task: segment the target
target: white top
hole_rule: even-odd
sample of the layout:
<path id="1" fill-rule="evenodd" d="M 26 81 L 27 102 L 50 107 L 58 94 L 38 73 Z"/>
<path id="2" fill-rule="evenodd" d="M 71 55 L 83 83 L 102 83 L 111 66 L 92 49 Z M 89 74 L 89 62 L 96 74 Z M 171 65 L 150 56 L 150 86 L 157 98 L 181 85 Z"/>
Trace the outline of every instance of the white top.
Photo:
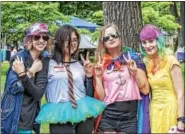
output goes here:
<path id="1" fill-rule="evenodd" d="M 67 72 L 65 66 L 61 63 L 58 65 L 55 61 L 51 59 L 49 63 L 48 78 L 48 82 L 46 90 L 46 98 L 48 102 L 55 102 L 53 103 L 64 102 L 69 101 L 68 89 L 68 77 Z M 85 78 L 85 73 L 82 65 L 77 61 L 76 62 L 70 63 L 69 67 L 73 75 L 73 86 L 74 96 L 76 100 L 78 100 L 86 96 L 86 92 L 84 84 Z"/>

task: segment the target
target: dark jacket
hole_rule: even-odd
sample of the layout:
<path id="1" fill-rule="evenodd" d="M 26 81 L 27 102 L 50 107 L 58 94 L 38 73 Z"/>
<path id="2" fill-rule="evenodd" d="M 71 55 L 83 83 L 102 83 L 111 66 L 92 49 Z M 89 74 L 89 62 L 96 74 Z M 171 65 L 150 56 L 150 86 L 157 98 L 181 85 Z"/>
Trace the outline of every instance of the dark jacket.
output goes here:
<path id="1" fill-rule="evenodd" d="M 41 80 L 39 80 L 39 73 L 41 74 L 45 73 L 47 76 L 47 70 L 43 70 L 37 73 L 36 76 L 34 84 L 26 75 L 22 80 L 23 82 L 19 79 L 16 73 L 12 70 L 12 66 L 11 65 L 8 71 L 7 70 L 7 74 L 4 92 L 1 99 L 1 110 L 2 108 L 1 117 L 1 132 L 4 133 L 17 133 L 19 120 L 23 101 L 23 96 L 25 89 L 31 94 L 36 101 L 39 101 L 44 93 L 47 82 L 47 77 Z M 12 63 L 16 57 L 17 56 L 22 57 L 24 64 L 30 55 L 28 51 L 24 49 L 16 54 L 12 59 L 11 62 Z M 42 65 L 45 66 L 47 65 Z M 38 129 L 37 132 L 39 131 Z"/>

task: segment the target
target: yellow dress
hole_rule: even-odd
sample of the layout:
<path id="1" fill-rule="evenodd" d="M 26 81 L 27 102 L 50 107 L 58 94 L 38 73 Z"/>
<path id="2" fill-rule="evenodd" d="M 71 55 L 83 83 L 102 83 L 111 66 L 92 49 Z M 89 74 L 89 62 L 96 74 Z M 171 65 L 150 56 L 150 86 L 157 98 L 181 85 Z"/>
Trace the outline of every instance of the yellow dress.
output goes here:
<path id="1" fill-rule="evenodd" d="M 174 88 L 173 85 L 170 73 L 170 71 L 173 65 L 175 64 L 179 66 L 180 66 L 178 62 L 174 56 L 167 56 L 166 58 L 167 60 L 164 66 L 164 67 L 157 71 L 154 75 L 147 70 L 148 74 L 148 79 L 151 87 L 152 93 L 152 99 L 150 105 L 150 117 L 151 133 L 167 133 L 171 126 L 177 125 L 177 121 L 178 109 L 176 93 Z M 146 67 L 147 69 L 147 64 Z"/>

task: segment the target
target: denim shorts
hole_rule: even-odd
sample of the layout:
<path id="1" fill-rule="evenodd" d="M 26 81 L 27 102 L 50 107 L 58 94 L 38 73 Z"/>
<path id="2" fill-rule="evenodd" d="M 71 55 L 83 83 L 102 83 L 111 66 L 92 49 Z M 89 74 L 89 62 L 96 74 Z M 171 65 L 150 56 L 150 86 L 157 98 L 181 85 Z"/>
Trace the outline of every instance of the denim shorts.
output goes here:
<path id="1" fill-rule="evenodd" d="M 128 101 L 124 102 L 116 102 L 107 106 L 102 115 L 98 129 L 98 132 L 118 132 L 133 133 L 137 133 L 137 101 Z"/>

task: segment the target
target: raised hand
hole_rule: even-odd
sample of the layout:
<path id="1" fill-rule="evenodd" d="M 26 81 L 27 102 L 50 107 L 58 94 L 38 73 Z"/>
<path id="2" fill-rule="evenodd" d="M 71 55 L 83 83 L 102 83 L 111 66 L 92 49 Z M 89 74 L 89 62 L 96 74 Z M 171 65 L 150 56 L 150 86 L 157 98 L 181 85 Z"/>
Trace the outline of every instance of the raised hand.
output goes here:
<path id="1" fill-rule="evenodd" d="M 94 67 L 92 63 L 89 59 L 89 52 L 88 50 L 86 57 L 86 59 L 84 59 L 84 58 L 81 53 L 80 56 L 84 66 L 84 70 L 87 77 L 92 77 L 93 73 L 93 69 Z"/>
<path id="2" fill-rule="evenodd" d="M 135 61 L 131 59 L 130 53 L 128 51 L 128 60 L 123 54 L 123 57 L 125 60 L 128 66 L 129 71 L 131 75 L 136 76 L 137 72 L 137 66 Z"/>
<path id="3" fill-rule="evenodd" d="M 94 68 L 95 69 L 95 73 L 96 77 L 102 77 L 104 71 L 103 66 L 104 63 L 102 59 L 101 61 L 101 57 L 99 53 L 98 57 L 98 61 Z"/>
<path id="4" fill-rule="evenodd" d="M 34 61 L 30 69 L 29 70 L 32 74 L 33 72 L 33 76 L 36 75 L 34 74 L 42 70 L 42 65 L 43 67 L 41 60 L 37 59 L 35 60 Z"/>
<path id="5" fill-rule="evenodd" d="M 23 62 L 22 57 L 20 58 L 17 56 L 13 63 L 12 69 L 18 74 L 25 72 L 25 67 Z"/>

